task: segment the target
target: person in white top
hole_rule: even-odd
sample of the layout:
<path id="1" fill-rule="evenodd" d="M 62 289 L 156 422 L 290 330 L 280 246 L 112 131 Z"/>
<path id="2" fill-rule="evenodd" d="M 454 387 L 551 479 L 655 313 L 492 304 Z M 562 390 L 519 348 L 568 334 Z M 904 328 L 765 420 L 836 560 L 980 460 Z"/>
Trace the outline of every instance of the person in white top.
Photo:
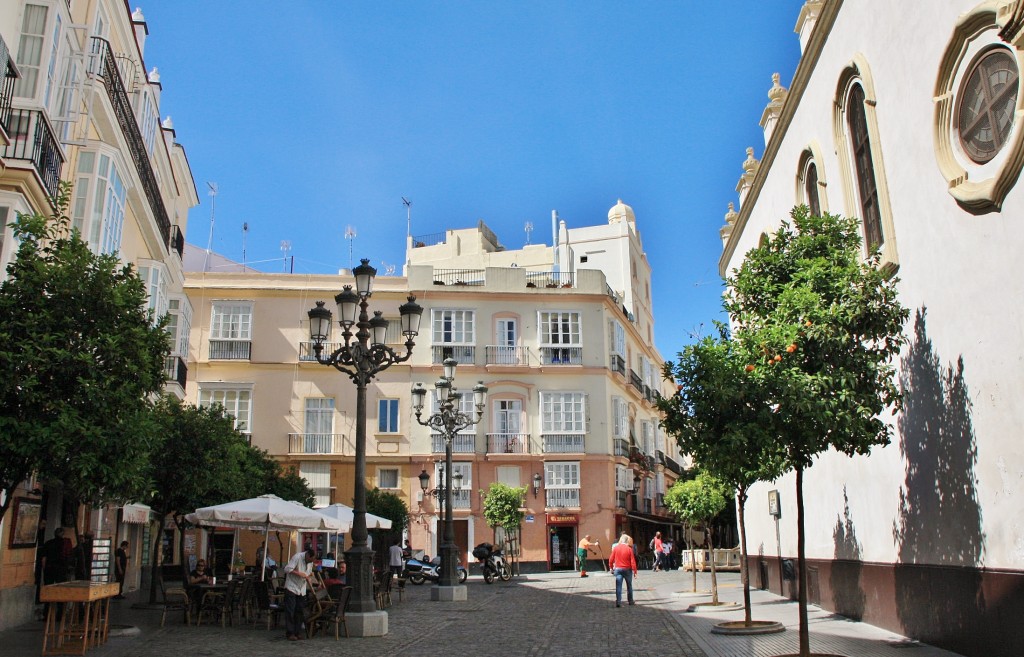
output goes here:
<path id="1" fill-rule="evenodd" d="M 315 556 L 315 552 L 312 547 L 308 547 L 305 551 L 296 553 L 284 568 L 285 575 L 285 589 L 284 607 L 286 638 L 293 641 L 305 638 L 303 631 L 305 600 L 307 585 L 311 579 L 312 561 Z"/>
<path id="2" fill-rule="evenodd" d="M 400 544 L 400 540 L 396 538 L 393 542 L 389 549 L 389 567 L 396 577 L 400 576 L 402 572 L 404 563 L 403 556 L 403 551 Z"/>

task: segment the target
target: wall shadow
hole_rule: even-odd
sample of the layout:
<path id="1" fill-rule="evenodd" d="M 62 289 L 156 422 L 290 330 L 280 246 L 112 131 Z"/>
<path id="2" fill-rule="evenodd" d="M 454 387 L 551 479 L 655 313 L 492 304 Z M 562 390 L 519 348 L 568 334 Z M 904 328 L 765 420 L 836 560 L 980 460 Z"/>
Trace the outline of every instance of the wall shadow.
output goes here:
<path id="1" fill-rule="evenodd" d="M 864 614 L 866 597 L 861 585 L 862 563 L 862 552 L 850 514 L 849 503 L 846 487 L 844 485 L 844 508 L 843 517 L 837 516 L 836 524 L 833 533 L 835 548 L 834 559 L 829 576 L 830 587 L 833 595 L 835 612 L 855 620 L 861 620 Z"/>
<path id="2" fill-rule="evenodd" d="M 972 422 L 972 408 L 964 377 L 964 361 L 960 356 L 954 365 L 943 365 L 926 331 L 926 307 L 915 312 L 914 334 L 902 364 L 900 379 L 905 405 L 898 419 L 900 448 L 906 467 L 905 480 L 900 491 L 900 510 L 892 531 L 899 552 L 894 577 L 896 612 L 907 636 L 967 655 L 1004 654 L 991 645 L 984 647 L 986 606 L 979 567 L 986 548 L 976 484 L 977 445 Z"/>

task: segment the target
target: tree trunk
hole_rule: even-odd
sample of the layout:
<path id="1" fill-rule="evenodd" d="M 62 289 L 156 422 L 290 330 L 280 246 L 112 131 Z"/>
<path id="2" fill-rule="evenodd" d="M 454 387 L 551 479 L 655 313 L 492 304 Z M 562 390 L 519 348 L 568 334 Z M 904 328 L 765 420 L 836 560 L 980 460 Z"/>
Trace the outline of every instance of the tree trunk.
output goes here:
<path id="1" fill-rule="evenodd" d="M 798 596 L 799 618 L 799 648 L 801 657 L 810 657 L 807 599 L 807 581 L 805 563 L 805 539 L 803 493 L 803 468 L 796 467 L 796 490 L 798 537 Z"/>
<path id="2" fill-rule="evenodd" d="M 749 569 L 747 561 L 747 551 L 745 527 L 745 504 L 747 500 L 746 486 L 737 488 L 738 516 L 738 522 L 740 537 L 741 559 L 740 567 L 741 569 L 741 580 L 743 588 L 744 612 L 744 622 L 746 626 L 752 625 L 752 617 L 749 578 Z"/>
<path id="3" fill-rule="evenodd" d="M 717 579 L 715 561 L 714 548 L 712 536 L 712 531 L 710 525 L 706 525 L 706 533 L 711 564 L 711 578 L 712 600 L 712 605 L 718 605 L 719 603 L 717 584 Z"/>
<path id="4" fill-rule="evenodd" d="M 179 563 L 182 570 L 183 582 L 188 584 L 189 580 L 189 571 L 185 553 L 184 526 L 183 516 L 176 513 L 174 519 L 175 524 L 178 529 L 179 538 L 178 543 Z"/>
<path id="5" fill-rule="evenodd" d="M 151 583 L 149 597 L 149 603 L 153 604 L 157 602 L 157 596 L 158 586 L 162 591 L 162 575 L 160 548 L 168 514 L 162 512 L 159 516 L 159 523 L 151 553 L 152 562 L 151 565 Z"/>
<path id="6" fill-rule="evenodd" d="M 693 585 L 692 589 L 695 594 L 697 590 L 696 559 L 695 554 L 695 546 L 689 526 L 685 526 L 687 533 L 687 542 L 688 542 L 691 554 L 691 566 Z"/>

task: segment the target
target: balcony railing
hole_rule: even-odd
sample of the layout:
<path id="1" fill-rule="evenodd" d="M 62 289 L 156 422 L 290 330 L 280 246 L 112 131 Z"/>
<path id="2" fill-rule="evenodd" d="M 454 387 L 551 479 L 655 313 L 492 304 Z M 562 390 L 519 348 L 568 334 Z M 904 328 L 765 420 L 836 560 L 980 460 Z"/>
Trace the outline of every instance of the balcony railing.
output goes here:
<path id="1" fill-rule="evenodd" d="M 453 436 L 452 447 L 452 453 L 475 453 L 476 433 L 460 433 Z M 443 435 L 436 433 L 431 433 L 431 444 L 433 453 L 445 453 L 445 441 Z"/>
<path id="2" fill-rule="evenodd" d="M 635 389 L 642 395 L 643 393 L 643 386 L 642 381 L 638 373 L 634 370 L 630 370 L 629 374 L 630 382 Z"/>
<path id="3" fill-rule="evenodd" d="M 654 403 L 654 393 L 651 387 L 645 384 L 642 391 L 644 398 L 649 402 Z"/>
<path id="4" fill-rule="evenodd" d="M 543 271 L 539 272 L 529 271 L 526 274 L 527 287 L 548 288 L 571 288 L 575 286 L 575 272 L 563 272 Z"/>
<path id="5" fill-rule="evenodd" d="M 452 490 L 452 509 L 471 509 L 471 490 L 468 489 Z"/>
<path id="6" fill-rule="evenodd" d="M 250 359 L 251 345 L 251 341 L 233 340 L 210 340 L 209 349 L 209 358 L 212 360 L 246 360 Z"/>
<path id="7" fill-rule="evenodd" d="M 620 508 L 627 508 L 627 501 L 630 493 L 626 491 L 616 491 L 616 506 Z"/>
<path id="8" fill-rule="evenodd" d="M 582 364 L 582 347 L 540 347 L 542 365 L 578 365 Z"/>
<path id="9" fill-rule="evenodd" d="M 523 346 L 507 346 L 487 345 L 485 348 L 485 362 L 489 365 L 495 365 L 526 366 L 530 363 L 528 359 L 529 353 L 528 348 Z"/>
<path id="10" fill-rule="evenodd" d="M 525 454 L 529 454 L 529 441 L 530 435 L 525 433 L 487 433 L 487 453 L 491 454 L 498 453 Z"/>
<path id="11" fill-rule="evenodd" d="M 617 438 L 613 440 L 614 446 L 614 455 L 616 456 L 629 457 L 629 441 L 625 439 Z"/>
<path id="12" fill-rule="evenodd" d="M 542 448 L 544 453 L 584 453 L 584 434 L 542 434 Z"/>
<path id="13" fill-rule="evenodd" d="M 183 233 L 179 225 L 174 225 L 171 229 L 171 233 L 169 245 L 169 252 L 176 252 L 180 260 L 183 256 L 183 254 L 185 241 Z"/>
<path id="14" fill-rule="evenodd" d="M 116 118 L 126 141 L 152 212 L 165 244 L 170 248 L 171 225 L 149 157 L 147 149 L 134 115 L 131 102 L 125 90 L 117 64 L 115 55 L 108 41 L 98 37 L 93 37 L 92 53 L 100 58 L 96 74 L 101 77 Z"/>
<path id="15" fill-rule="evenodd" d="M 413 248 L 418 248 L 436 245 L 445 243 L 446 234 L 444 231 L 439 233 L 428 234 L 413 237 Z"/>
<path id="16" fill-rule="evenodd" d="M 316 362 L 316 359 L 313 347 L 313 343 L 308 341 L 299 342 L 299 361 L 304 362 Z M 342 343 L 325 342 L 323 345 L 322 357 L 328 356 L 342 346 Z"/>
<path id="17" fill-rule="evenodd" d="M 481 286 L 485 284 L 485 269 L 433 269 L 433 285 L 448 285 Z"/>
<path id="18" fill-rule="evenodd" d="M 9 136 L 10 132 L 10 123 L 15 82 L 19 76 L 6 44 L 0 34 L 0 72 L 4 76 L 0 84 L 0 126 Z"/>
<path id="19" fill-rule="evenodd" d="M 612 370 L 621 374 L 625 377 L 626 371 L 625 361 L 623 357 L 617 354 L 610 354 L 610 366 Z"/>
<path id="20" fill-rule="evenodd" d="M 666 469 L 678 475 L 682 475 L 682 468 L 679 463 L 666 455 L 664 464 Z"/>
<path id="21" fill-rule="evenodd" d="M 53 198 L 58 192 L 61 168 L 64 160 L 57 141 L 44 113 L 39 110 L 11 109 L 8 114 L 7 131 L 12 142 L 3 149 L 2 157 L 6 159 L 28 161 L 32 163 L 48 195 Z"/>
<path id="22" fill-rule="evenodd" d="M 580 507 L 580 490 L 577 488 L 569 488 L 565 489 L 545 489 L 546 503 L 546 507 L 553 508 L 576 507 Z"/>
<path id="23" fill-rule="evenodd" d="M 318 433 L 288 433 L 289 444 L 288 453 L 292 455 L 321 454 L 342 455 L 355 453 L 353 448 L 346 450 L 346 438 L 344 434 Z"/>
<path id="24" fill-rule="evenodd" d="M 475 346 L 451 345 L 436 345 L 432 347 L 433 361 L 434 364 L 442 364 L 446 358 L 454 358 L 460 364 L 467 365 L 471 365 L 475 364 Z"/>
<path id="25" fill-rule="evenodd" d="M 165 380 L 177 382 L 184 391 L 187 380 L 187 366 L 184 359 L 179 356 L 168 356 L 165 360 Z"/>

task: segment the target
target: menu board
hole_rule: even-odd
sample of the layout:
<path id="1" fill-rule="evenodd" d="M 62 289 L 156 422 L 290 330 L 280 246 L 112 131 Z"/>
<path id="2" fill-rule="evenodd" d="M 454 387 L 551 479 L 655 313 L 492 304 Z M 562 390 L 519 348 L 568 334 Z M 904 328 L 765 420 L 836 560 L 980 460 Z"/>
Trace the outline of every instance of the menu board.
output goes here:
<path id="1" fill-rule="evenodd" d="M 94 538 L 92 546 L 92 556 L 91 581 L 96 582 L 105 583 L 111 581 L 112 557 L 112 538 Z"/>

